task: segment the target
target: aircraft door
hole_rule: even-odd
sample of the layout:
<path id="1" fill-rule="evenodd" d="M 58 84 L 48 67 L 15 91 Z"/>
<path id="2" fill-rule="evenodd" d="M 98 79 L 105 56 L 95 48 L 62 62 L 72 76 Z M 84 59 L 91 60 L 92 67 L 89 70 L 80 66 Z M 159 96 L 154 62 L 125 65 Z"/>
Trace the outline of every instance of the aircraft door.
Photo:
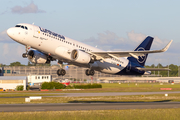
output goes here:
<path id="1" fill-rule="evenodd" d="M 39 38 L 39 34 L 40 32 L 38 27 L 34 26 L 34 33 L 33 37 L 38 38 Z"/>

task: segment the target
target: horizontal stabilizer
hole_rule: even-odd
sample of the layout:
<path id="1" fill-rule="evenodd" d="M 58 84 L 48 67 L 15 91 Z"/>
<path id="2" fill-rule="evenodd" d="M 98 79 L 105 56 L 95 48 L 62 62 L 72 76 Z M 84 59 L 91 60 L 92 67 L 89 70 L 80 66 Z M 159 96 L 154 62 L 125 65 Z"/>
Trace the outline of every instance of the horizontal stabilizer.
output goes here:
<path id="1" fill-rule="evenodd" d="M 171 71 L 171 69 L 167 68 L 145 68 L 135 67 L 139 70 L 144 71 Z"/>

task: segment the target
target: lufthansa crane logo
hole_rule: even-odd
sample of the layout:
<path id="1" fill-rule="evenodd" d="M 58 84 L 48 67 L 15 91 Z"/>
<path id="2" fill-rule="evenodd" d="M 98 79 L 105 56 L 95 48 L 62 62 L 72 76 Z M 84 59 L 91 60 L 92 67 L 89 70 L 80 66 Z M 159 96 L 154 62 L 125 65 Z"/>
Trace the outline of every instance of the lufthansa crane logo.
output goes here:
<path id="1" fill-rule="evenodd" d="M 146 58 L 146 54 L 142 54 L 144 55 L 138 56 L 138 59 L 137 59 L 139 63 L 141 63 L 145 62 Z M 141 47 L 140 48 L 139 47 L 137 51 L 145 51 L 145 49 Z"/>

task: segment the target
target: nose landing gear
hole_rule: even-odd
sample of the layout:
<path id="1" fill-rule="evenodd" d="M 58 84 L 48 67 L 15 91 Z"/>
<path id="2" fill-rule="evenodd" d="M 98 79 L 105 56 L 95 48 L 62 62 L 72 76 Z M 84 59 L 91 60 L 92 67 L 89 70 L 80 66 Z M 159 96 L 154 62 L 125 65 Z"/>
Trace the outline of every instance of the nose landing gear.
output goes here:
<path id="1" fill-rule="evenodd" d="M 31 47 L 27 45 L 26 46 L 26 50 L 25 48 L 26 52 L 27 53 L 23 53 L 22 56 L 23 58 L 27 58 L 28 56 L 28 51 Z"/>

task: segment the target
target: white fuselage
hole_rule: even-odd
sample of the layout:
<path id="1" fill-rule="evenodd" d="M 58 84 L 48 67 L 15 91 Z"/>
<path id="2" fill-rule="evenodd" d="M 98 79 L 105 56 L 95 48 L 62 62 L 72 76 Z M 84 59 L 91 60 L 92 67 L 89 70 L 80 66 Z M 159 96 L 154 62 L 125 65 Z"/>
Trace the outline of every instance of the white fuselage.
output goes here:
<path id="1" fill-rule="evenodd" d="M 17 25 L 22 25 L 25 27 L 27 27 L 27 29 L 19 27 L 13 27 L 8 29 L 7 32 L 10 37 L 17 42 L 22 44 L 25 45 L 32 46 L 30 47 L 36 49 L 39 51 L 52 56 L 54 58 L 60 60 L 64 62 L 70 63 L 78 66 L 85 67 L 90 67 L 98 71 L 100 71 L 106 73 L 115 74 L 119 72 L 123 69 L 128 65 L 129 61 L 128 59 L 122 57 L 118 59 L 110 58 L 103 60 L 93 62 L 95 63 L 89 64 L 81 64 L 71 60 L 70 52 L 75 49 L 79 49 L 84 51 L 87 52 L 96 52 L 103 51 L 95 47 L 93 47 L 78 41 L 72 39 L 61 35 L 42 28 L 34 25 L 22 23 Z"/>

